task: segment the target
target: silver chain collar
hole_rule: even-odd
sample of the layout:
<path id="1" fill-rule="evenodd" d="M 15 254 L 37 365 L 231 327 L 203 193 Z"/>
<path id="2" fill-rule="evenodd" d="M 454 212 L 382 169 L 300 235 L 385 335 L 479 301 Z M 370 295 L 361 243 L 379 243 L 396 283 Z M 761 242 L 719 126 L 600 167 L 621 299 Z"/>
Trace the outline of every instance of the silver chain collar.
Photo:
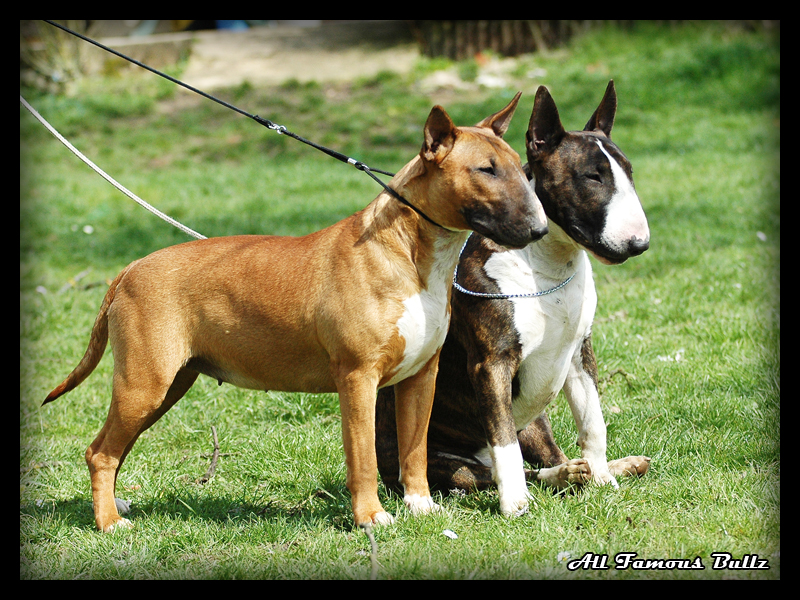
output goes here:
<path id="1" fill-rule="evenodd" d="M 457 282 L 458 272 L 458 262 L 453 273 L 453 285 L 459 292 L 476 297 L 492 299 L 535 298 L 553 293 L 564 287 L 574 278 L 576 273 L 574 273 L 568 278 L 556 286 L 547 290 L 536 292 L 520 294 L 512 294 L 490 293 L 477 292 L 466 289 Z M 468 237 L 461 249 L 459 253 L 459 261 L 470 237 Z"/>

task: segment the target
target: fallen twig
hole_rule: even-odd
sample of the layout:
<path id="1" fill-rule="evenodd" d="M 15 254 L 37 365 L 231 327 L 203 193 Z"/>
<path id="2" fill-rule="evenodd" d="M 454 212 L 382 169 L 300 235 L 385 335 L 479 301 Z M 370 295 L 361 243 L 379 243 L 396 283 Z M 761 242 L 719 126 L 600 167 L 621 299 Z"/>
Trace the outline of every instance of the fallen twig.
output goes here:
<path id="1" fill-rule="evenodd" d="M 87 268 L 68 280 L 63 286 L 59 289 L 58 294 L 62 294 L 68 290 L 72 288 L 76 288 L 78 282 L 89 274 L 92 268 Z"/>
<path id="2" fill-rule="evenodd" d="M 372 528 L 372 524 L 368 523 L 361 527 L 367 535 L 371 545 L 371 552 L 370 556 L 371 562 L 371 571 L 370 580 L 376 580 L 377 578 L 378 565 L 377 558 L 377 545 Z"/>
<path id="3" fill-rule="evenodd" d="M 220 456 L 220 448 L 217 435 L 216 428 L 211 426 L 212 435 L 213 437 L 214 449 L 209 467 L 205 475 L 197 480 L 196 483 L 201 484 L 207 483 L 214 475 L 219 456 Z"/>
<path id="4" fill-rule="evenodd" d="M 599 379 L 598 384 L 599 390 L 602 395 L 608 385 L 616 375 L 622 375 L 629 387 L 633 386 L 630 380 L 636 380 L 635 376 L 628 373 L 622 368 L 617 368 L 607 374 Z"/>

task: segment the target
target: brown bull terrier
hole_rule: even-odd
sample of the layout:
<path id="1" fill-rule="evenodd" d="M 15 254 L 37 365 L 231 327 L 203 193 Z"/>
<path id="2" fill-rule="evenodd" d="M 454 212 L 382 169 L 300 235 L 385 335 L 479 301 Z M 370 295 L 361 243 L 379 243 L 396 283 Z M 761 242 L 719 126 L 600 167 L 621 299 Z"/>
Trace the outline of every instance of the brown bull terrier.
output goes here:
<path id="1" fill-rule="evenodd" d="M 392 523 L 378 498 L 375 422 L 376 389 L 395 385 L 397 404 L 398 465 L 405 502 L 413 514 L 435 510 L 426 478 L 427 432 L 440 350 L 448 330 L 452 276 L 461 247 L 471 231 L 478 231 L 503 246 L 521 248 L 546 234 L 546 217 L 527 181 L 518 154 L 502 139 L 519 100 L 519 93 L 507 107 L 472 127 L 456 127 L 442 107 L 434 107 L 425 123 L 423 149 L 389 183 L 408 206 L 384 191 L 363 210 L 329 228 L 303 237 L 239 236 L 195 241 L 160 250 L 127 266 L 112 283 L 96 320 L 86 354 L 77 367 L 44 401 L 49 402 L 78 386 L 97 365 L 110 338 L 114 359 L 113 393 L 106 423 L 84 455 L 90 471 L 96 526 L 104 532 L 131 522 L 119 516 L 114 493 L 118 471 L 139 436 L 165 413 L 187 392 L 200 373 L 248 389 L 339 393 L 348 485 L 356 525 Z"/>
<path id="2" fill-rule="evenodd" d="M 650 458 L 639 456 L 606 462 L 606 430 L 598 397 L 596 365 L 591 343 L 591 327 L 597 300 L 587 250 L 604 264 L 618 264 L 645 251 L 649 245 L 649 228 L 633 184 L 630 162 L 609 137 L 618 105 L 614 85 L 610 81 L 602 102 L 582 132 L 565 132 L 552 97 L 544 86 L 538 89 L 526 139 L 528 162 L 525 169 L 549 219 L 549 235 L 523 249 L 507 250 L 474 233 L 465 246 L 458 268 L 450 331 L 442 352 L 428 439 L 428 475 L 431 485 L 444 491 L 482 489 L 497 485 L 502 513 L 512 515 L 526 511 L 528 503 L 527 479 L 537 479 L 559 488 L 592 480 L 617 486 L 615 476 L 646 473 Z M 397 445 L 394 435 L 394 395 L 389 387 L 378 393 L 377 418 L 379 469 L 386 486 L 397 488 Z M 569 461 L 554 440 L 545 409 L 563 388 L 578 428 L 582 458 Z M 538 469 L 524 470 L 523 459 Z"/>

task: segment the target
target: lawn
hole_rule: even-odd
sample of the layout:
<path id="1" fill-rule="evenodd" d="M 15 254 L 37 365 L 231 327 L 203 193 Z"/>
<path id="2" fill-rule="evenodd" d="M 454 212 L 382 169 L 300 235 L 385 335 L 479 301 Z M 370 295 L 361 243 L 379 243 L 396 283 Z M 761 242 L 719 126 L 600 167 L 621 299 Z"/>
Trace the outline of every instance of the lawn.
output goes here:
<path id="1" fill-rule="evenodd" d="M 776 36 L 708 23 L 592 32 L 560 50 L 519 58 L 507 88 L 430 93 L 420 82 L 434 69 L 448 67 L 470 73 L 471 67 L 423 59 L 412 76 L 386 75 L 346 84 L 287 84 L 272 89 L 243 85 L 220 93 L 226 100 L 379 168 L 395 172 L 419 150 L 422 127 L 432 104 L 442 102 L 457 124 L 470 124 L 503 107 L 518 89 L 525 93 L 506 139 L 524 157 L 524 135 L 537 85 L 548 85 L 567 128 L 579 129 L 587 122 L 610 78 L 615 80 L 620 104 L 613 136 L 634 165 L 634 178 L 652 230 L 651 250 L 617 268 L 594 263 L 599 302 L 593 332 L 611 458 L 646 453 L 653 461 L 645 478 L 621 480 L 620 490 L 594 486 L 562 496 L 532 485 L 533 508 L 519 519 L 502 518 L 494 491 L 441 499 L 442 513 L 412 519 L 399 498 L 380 491 L 397 524 L 376 530 L 378 579 L 511 579 L 780 578 L 780 44 Z M 20 106 L 20 577 L 81 579 L 218 578 L 362 579 L 370 576 L 370 545 L 365 535 L 352 527 L 336 395 L 256 393 L 201 378 L 183 400 L 140 439 L 121 471 L 116 494 L 130 501 L 134 529 L 101 536 L 94 528 L 89 477 L 82 455 L 104 421 L 110 397 L 113 357 L 108 352 L 93 375 L 72 393 L 43 408 L 40 403 L 81 358 L 108 281 L 134 259 L 189 238 L 124 197 L 76 159 Z M 191 96 L 147 72 L 89 79 L 64 96 L 21 90 L 28 101 L 79 149 L 124 185 L 161 210 L 207 236 L 255 233 L 299 235 L 318 230 L 362 208 L 381 190 L 368 176 L 204 99 Z M 627 551 L 643 559 L 698 559 L 704 570 L 614 569 L 614 556 Z M 550 411 L 556 438 L 570 457 L 578 456 L 574 423 L 562 396 Z M 713 553 L 764 558 L 770 569 L 712 569 Z M 567 562 L 587 555 L 608 555 L 608 570 L 568 570 Z M 221 455 L 212 481 L 199 485 L 213 452 L 211 426 L 218 432 Z"/>

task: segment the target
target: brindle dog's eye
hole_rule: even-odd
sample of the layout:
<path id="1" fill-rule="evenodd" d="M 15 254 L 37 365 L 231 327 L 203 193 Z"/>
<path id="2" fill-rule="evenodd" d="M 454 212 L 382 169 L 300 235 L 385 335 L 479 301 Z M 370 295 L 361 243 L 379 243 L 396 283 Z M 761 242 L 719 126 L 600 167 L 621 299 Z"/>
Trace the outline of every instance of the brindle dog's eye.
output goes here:
<path id="1" fill-rule="evenodd" d="M 602 183 L 602 179 L 599 173 L 595 172 L 591 173 L 587 173 L 584 175 L 586 178 L 599 183 Z"/>

